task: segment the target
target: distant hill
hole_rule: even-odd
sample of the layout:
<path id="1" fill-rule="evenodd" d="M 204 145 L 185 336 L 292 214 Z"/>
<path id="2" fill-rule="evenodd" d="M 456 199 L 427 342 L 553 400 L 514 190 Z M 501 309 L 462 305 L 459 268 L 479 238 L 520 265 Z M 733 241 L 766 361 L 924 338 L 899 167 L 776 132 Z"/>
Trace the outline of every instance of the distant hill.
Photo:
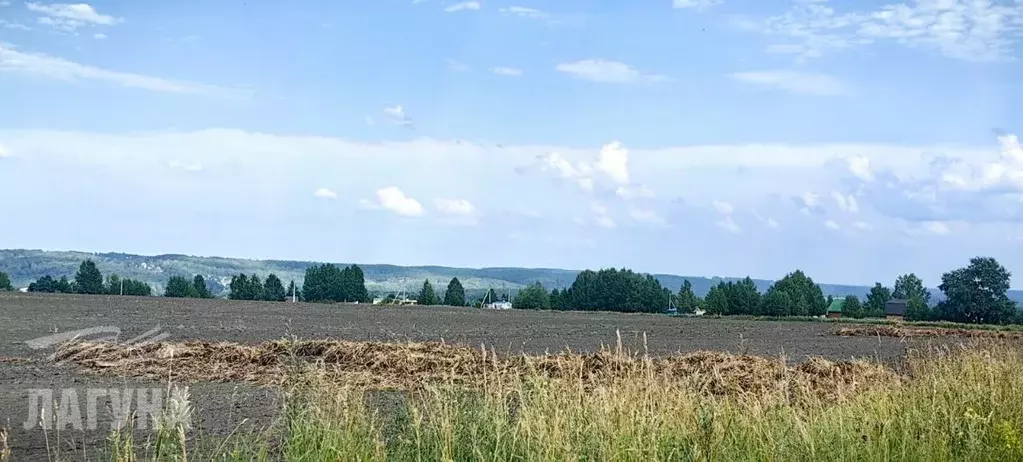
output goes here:
<path id="1" fill-rule="evenodd" d="M 31 282 L 44 275 L 73 277 L 83 259 L 92 258 L 103 274 L 114 274 L 144 281 L 152 285 L 156 293 L 162 293 L 168 277 L 202 275 L 208 280 L 214 281 L 215 291 L 223 292 L 232 275 L 257 273 L 261 278 L 272 272 L 276 274 L 286 283 L 292 279 L 301 284 L 305 269 L 317 262 L 273 260 L 258 260 L 216 257 L 200 257 L 174 254 L 147 256 L 119 253 L 91 253 L 71 251 L 11 250 L 0 250 L 0 271 L 8 273 L 15 287 L 25 287 Z M 579 271 L 562 269 L 497 267 L 493 268 L 460 268 L 437 266 L 402 266 L 379 264 L 360 264 L 366 276 L 368 290 L 380 294 L 404 290 L 416 294 L 426 278 L 442 293 L 451 277 L 458 277 L 471 298 L 492 287 L 499 293 L 506 291 L 513 294 L 523 286 L 538 281 L 548 288 L 563 288 L 571 285 Z M 741 279 L 654 274 L 658 280 L 673 291 L 677 291 L 685 279 L 690 280 L 697 295 L 704 296 L 717 282 Z M 870 288 L 866 286 L 831 284 L 820 284 L 825 295 L 842 296 L 850 294 L 865 297 Z M 766 291 L 774 281 L 754 279 L 761 292 Z M 1023 291 L 1009 291 L 1009 297 L 1023 303 Z M 941 294 L 932 289 L 936 300 Z"/>

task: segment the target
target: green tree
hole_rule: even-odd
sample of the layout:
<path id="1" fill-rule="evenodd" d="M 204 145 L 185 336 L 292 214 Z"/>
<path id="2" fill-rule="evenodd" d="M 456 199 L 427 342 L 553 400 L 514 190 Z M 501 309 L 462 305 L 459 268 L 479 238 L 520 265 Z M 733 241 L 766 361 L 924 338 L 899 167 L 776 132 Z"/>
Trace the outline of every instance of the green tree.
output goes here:
<path id="1" fill-rule="evenodd" d="M 61 278 L 56 282 L 55 287 L 55 292 L 60 293 L 81 293 L 76 290 L 73 284 L 69 282 L 66 276 L 61 276 Z"/>
<path id="2" fill-rule="evenodd" d="M 863 316 L 863 308 L 859 297 L 853 295 L 849 295 L 844 298 L 844 303 L 842 307 L 842 317 L 859 318 Z"/>
<path id="3" fill-rule="evenodd" d="M 429 306 L 435 305 L 439 302 L 433 287 L 429 280 L 425 280 L 422 288 L 418 295 L 417 300 L 417 304 Z"/>
<path id="4" fill-rule="evenodd" d="M 237 276 L 233 276 L 229 284 L 229 291 L 228 298 L 234 300 L 245 300 L 249 293 L 249 281 L 248 276 L 243 273 Z"/>
<path id="5" fill-rule="evenodd" d="M 141 281 L 130 279 L 124 279 L 120 282 L 123 286 L 123 295 L 130 296 L 152 296 L 152 289 L 150 285 Z"/>
<path id="6" fill-rule="evenodd" d="M 105 291 L 104 293 L 112 295 L 121 295 L 122 282 L 119 276 L 115 274 L 111 274 L 107 276 L 107 281 L 105 284 Z"/>
<path id="7" fill-rule="evenodd" d="M 102 275 L 94 263 L 91 259 L 87 259 L 81 263 L 78 271 L 75 276 L 75 288 L 77 293 L 86 294 L 102 294 L 106 292 Z"/>
<path id="8" fill-rule="evenodd" d="M 729 283 L 728 304 L 728 312 L 725 314 L 738 315 L 751 315 L 756 313 L 760 304 L 761 295 L 751 277 L 747 277 L 733 285 Z"/>
<path id="9" fill-rule="evenodd" d="M 640 274 L 627 269 L 606 268 L 598 271 L 586 270 L 579 273 L 568 291 L 569 295 L 567 303 L 572 309 L 583 310 L 600 310 L 630 312 L 663 312 L 668 302 L 669 296 L 656 278 L 650 275 Z"/>
<path id="10" fill-rule="evenodd" d="M 676 305 L 679 313 L 693 313 L 700 308 L 700 300 L 693 291 L 691 282 L 687 279 L 685 279 L 676 297 Z"/>
<path id="11" fill-rule="evenodd" d="M 892 299 L 909 299 L 918 298 L 926 305 L 930 304 L 931 295 L 929 291 L 925 288 L 921 279 L 911 272 L 910 274 L 899 276 L 896 281 L 892 293 Z"/>
<path id="12" fill-rule="evenodd" d="M 169 279 L 165 290 L 164 297 L 183 298 L 193 298 L 197 297 L 194 285 L 186 277 L 178 276 L 174 276 Z"/>
<path id="13" fill-rule="evenodd" d="M 340 293 L 337 289 L 340 285 L 341 272 L 337 267 L 331 264 L 322 264 L 317 266 L 312 266 L 306 269 L 303 285 L 303 294 L 307 301 L 317 302 L 336 301 L 336 296 Z"/>
<path id="14" fill-rule="evenodd" d="M 571 308 L 567 304 L 568 295 L 567 290 L 560 290 L 556 288 L 551 291 L 549 298 L 551 309 L 558 310 L 567 310 Z"/>
<path id="15" fill-rule="evenodd" d="M 968 266 L 944 274 L 939 288 L 947 298 L 938 305 L 936 311 L 942 319 L 956 322 L 997 324 L 1011 322 L 1017 318 L 1016 304 L 1006 296 L 1010 285 L 1011 273 L 993 258 L 987 257 L 976 257 L 971 259 Z"/>
<path id="16" fill-rule="evenodd" d="M 826 314 L 827 308 L 827 302 L 820 287 L 800 270 L 795 270 L 774 283 L 773 289 L 787 292 L 792 303 L 791 307 L 783 314 L 774 313 L 769 315 L 778 316 L 794 315 L 799 316 L 821 316 Z"/>
<path id="17" fill-rule="evenodd" d="M 271 301 L 284 301 L 286 296 L 285 289 L 281 280 L 274 273 L 270 273 L 264 283 L 260 291 L 262 300 Z"/>
<path id="18" fill-rule="evenodd" d="M 444 297 L 444 304 L 450 306 L 466 306 L 465 290 L 457 277 L 453 277 L 449 282 Z"/>
<path id="19" fill-rule="evenodd" d="M 256 274 L 253 274 L 250 278 L 247 285 L 245 287 L 243 300 L 264 300 L 264 287 L 262 282 Z"/>
<path id="20" fill-rule="evenodd" d="M 201 275 L 196 275 L 193 279 L 192 283 L 197 297 L 206 299 L 207 298 L 214 298 L 210 291 L 203 276 Z"/>
<path id="21" fill-rule="evenodd" d="M 551 309 L 550 298 L 548 292 L 539 281 L 538 281 L 518 291 L 513 301 L 513 307 L 521 309 Z"/>
<path id="22" fill-rule="evenodd" d="M 931 310 L 921 296 L 914 296 L 908 300 L 907 306 L 905 314 L 905 319 L 909 321 L 927 321 L 932 320 Z"/>
<path id="23" fill-rule="evenodd" d="M 56 292 L 56 282 L 50 275 L 46 275 L 39 278 L 34 282 L 30 283 L 28 290 L 29 292 L 52 293 Z"/>
<path id="24" fill-rule="evenodd" d="M 885 307 L 888 301 L 892 299 L 892 295 L 891 290 L 878 282 L 869 292 L 866 302 L 863 307 L 863 316 L 876 318 L 885 316 Z"/>
<path id="25" fill-rule="evenodd" d="M 0 272 L 0 291 L 13 291 L 14 289 L 12 285 L 8 274 L 4 272 Z"/>
<path id="26" fill-rule="evenodd" d="M 705 298 L 706 309 L 706 313 L 712 315 L 722 315 L 727 314 L 729 307 L 729 301 L 728 296 L 729 288 L 723 281 L 717 285 L 712 287 Z"/>
<path id="27" fill-rule="evenodd" d="M 793 302 L 788 292 L 784 290 L 779 290 L 772 286 L 765 294 L 761 302 L 760 314 L 767 316 L 785 316 L 790 312 Z"/>
<path id="28" fill-rule="evenodd" d="M 342 271 L 341 293 L 339 301 L 366 303 L 371 301 L 365 283 L 364 273 L 358 265 L 353 264 Z"/>

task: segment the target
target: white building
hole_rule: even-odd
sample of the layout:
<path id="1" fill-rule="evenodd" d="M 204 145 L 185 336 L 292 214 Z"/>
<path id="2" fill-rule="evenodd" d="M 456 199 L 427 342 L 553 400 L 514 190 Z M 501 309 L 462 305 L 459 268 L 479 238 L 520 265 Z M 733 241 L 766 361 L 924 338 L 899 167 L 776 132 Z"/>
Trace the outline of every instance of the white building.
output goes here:
<path id="1" fill-rule="evenodd" d="M 512 309 L 512 303 L 505 301 L 498 301 L 500 302 L 495 302 L 484 305 L 484 308 L 491 309 Z"/>

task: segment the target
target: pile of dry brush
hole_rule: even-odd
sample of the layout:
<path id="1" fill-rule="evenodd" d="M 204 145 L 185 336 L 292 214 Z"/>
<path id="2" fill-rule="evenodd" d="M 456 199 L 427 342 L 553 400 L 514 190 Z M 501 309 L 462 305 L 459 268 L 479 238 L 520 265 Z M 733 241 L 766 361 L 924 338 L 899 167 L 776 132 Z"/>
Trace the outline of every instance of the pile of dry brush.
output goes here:
<path id="1" fill-rule="evenodd" d="M 982 338 L 1017 340 L 1023 339 L 1023 332 L 1017 331 L 1000 331 L 956 328 L 936 328 L 906 327 L 881 325 L 879 326 L 868 326 L 846 327 L 839 328 L 835 333 L 840 336 L 873 336 L 907 338 L 912 337 L 949 337 Z"/>
<path id="2" fill-rule="evenodd" d="M 520 381 L 538 378 L 576 380 L 585 386 L 633 380 L 671 381 L 714 396 L 774 395 L 791 399 L 806 397 L 821 399 L 852 395 L 867 389 L 893 385 L 901 381 L 901 377 L 881 365 L 863 361 L 833 362 L 816 356 L 792 367 L 783 359 L 703 351 L 658 358 L 626 352 L 621 348 L 606 348 L 591 354 L 564 353 L 534 356 L 516 355 L 500 358 L 492 351 L 436 342 L 414 343 L 395 343 L 330 340 L 280 340 L 250 346 L 223 342 L 192 341 L 181 343 L 162 342 L 131 346 L 105 342 L 71 341 L 60 346 L 54 356 L 56 361 L 70 361 L 91 372 L 176 381 L 236 381 L 267 385 L 281 385 L 297 375 L 312 372 L 338 383 L 403 388 L 412 388 L 432 384 L 486 385 L 495 381 Z"/>

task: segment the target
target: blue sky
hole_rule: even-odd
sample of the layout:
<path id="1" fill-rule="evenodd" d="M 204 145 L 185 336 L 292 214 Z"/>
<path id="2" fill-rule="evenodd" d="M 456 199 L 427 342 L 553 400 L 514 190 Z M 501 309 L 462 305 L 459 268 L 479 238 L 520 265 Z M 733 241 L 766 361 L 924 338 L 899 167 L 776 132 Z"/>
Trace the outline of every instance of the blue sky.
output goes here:
<path id="1" fill-rule="evenodd" d="M 597 3 L 580 1 L 178 2 L 97 1 L 84 4 L 0 1 L 0 193 L 8 211 L 0 219 L 0 246 L 15 247 L 470 266 L 631 267 L 640 271 L 775 278 L 798 266 L 823 282 L 871 283 L 913 270 L 935 286 L 941 273 L 976 255 L 996 256 L 1012 271 L 1023 271 L 1023 253 L 1014 250 L 1023 238 L 1023 150 L 1014 134 L 1023 128 L 1022 0 L 876 2 L 689 0 Z"/>

